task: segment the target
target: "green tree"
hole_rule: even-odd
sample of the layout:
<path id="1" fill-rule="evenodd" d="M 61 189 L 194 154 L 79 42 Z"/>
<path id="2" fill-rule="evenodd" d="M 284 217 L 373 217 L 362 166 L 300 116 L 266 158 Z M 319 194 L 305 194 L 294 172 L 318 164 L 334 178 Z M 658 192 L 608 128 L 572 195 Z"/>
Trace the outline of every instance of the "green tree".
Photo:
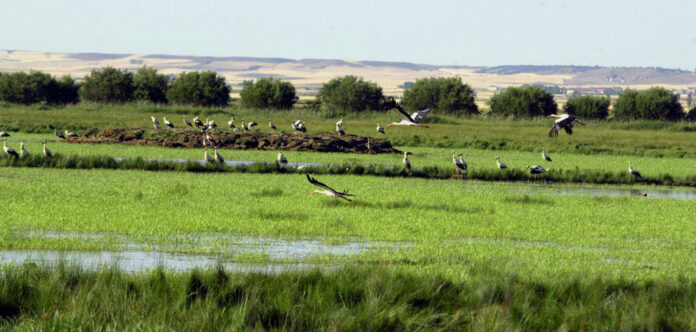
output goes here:
<path id="1" fill-rule="evenodd" d="M 693 122 L 695 122 L 696 120 L 696 106 L 689 110 L 687 115 L 686 116 L 686 120 Z"/>
<path id="2" fill-rule="evenodd" d="M 154 103 L 167 103 L 166 93 L 169 86 L 169 77 L 158 73 L 156 69 L 143 66 L 133 76 L 134 100 L 147 101 Z"/>
<path id="3" fill-rule="evenodd" d="M 677 121 L 683 119 L 684 115 L 683 109 L 676 95 L 662 87 L 654 87 L 640 92 L 627 89 L 619 97 L 614 104 L 613 111 L 615 118 L 623 120 L 662 120 Z"/>
<path id="4" fill-rule="evenodd" d="M 244 86 L 240 93 L 242 105 L 246 107 L 255 108 L 264 108 L 291 109 L 298 99 L 296 95 L 295 88 L 290 82 L 280 80 L 271 77 L 267 78 L 261 78 L 255 81 L 244 81 Z"/>
<path id="5" fill-rule="evenodd" d="M 133 74 L 125 70 L 119 70 L 109 66 L 101 69 L 93 69 L 90 74 L 85 77 L 84 81 L 79 90 L 79 95 L 82 100 L 95 102 L 108 103 L 121 103 L 131 101 L 133 97 Z"/>
<path id="6" fill-rule="evenodd" d="M 384 99 L 382 88 L 373 82 L 365 81 L 361 78 L 351 75 L 346 76 L 333 79 L 328 82 L 323 84 L 318 93 L 317 97 L 326 107 L 335 108 L 350 112 L 357 112 L 367 110 L 382 110 L 381 106 Z"/>
<path id="7" fill-rule="evenodd" d="M 583 119 L 605 119 L 608 115 L 609 111 L 610 101 L 607 97 L 591 96 L 582 96 L 580 97 L 570 98 L 564 106 L 563 108 L 565 112 Z"/>
<path id="8" fill-rule="evenodd" d="M 526 117 L 545 116 L 556 113 L 558 108 L 553 96 L 549 93 L 535 86 L 528 86 L 526 87 L 511 87 L 500 93 L 493 96 L 490 102 L 492 114 L 507 116 L 519 116 Z"/>
<path id="9" fill-rule="evenodd" d="M 0 76 L 0 100 L 15 103 L 29 104 L 41 102 L 50 103 L 55 103 L 55 97 L 57 90 L 57 83 L 54 77 L 46 73 L 38 71 L 32 71 L 28 74 L 24 72 L 17 72 Z"/>
<path id="10" fill-rule="evenodd" d="M 460 116 L 480 113 L 475 102 L 475 93 L 471 87 L 467 84 L 463 84 L 460 77 L 440 78 L 431 77 L 417 80 L 412 87 L 404 91 L 404 95 L 401 103 L 407 108 L 413 110 L 417 110 L 430 107 L 439 112 L 453 114 Z"/>
<path id="11" fill-rule="evenodd" d="M 76 82 L 70 75 L 66 75 L 57 81 L 57 89 L 56 94 L 54 98 L 55 102 L 59 104 L 70 104 L 79 102 L 79 96 L 78 92 L 80 86 Z"/>
<path id="12" fill-rule="evenodd" d="M 167 92 L 167 98 L 169 102 L 182 105 L 211 106 L 226 106 L 230 99 L 229 94 L 231 90 L 224 77 L 214 72 L 210 71 L 200 72 L 195 71 L 193 72 L 184 72 L 179 74 L 172 82 Z"/>

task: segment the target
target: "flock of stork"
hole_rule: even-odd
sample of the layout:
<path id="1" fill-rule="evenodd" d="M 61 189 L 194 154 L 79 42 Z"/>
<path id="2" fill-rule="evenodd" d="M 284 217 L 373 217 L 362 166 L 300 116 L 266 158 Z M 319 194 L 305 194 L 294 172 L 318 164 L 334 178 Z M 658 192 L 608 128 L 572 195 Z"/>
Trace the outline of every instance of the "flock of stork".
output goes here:
<path id="1" fill-rule="evenodd" d="M 197 115 L 192 122 L 183 117 L 185 126 L 198 129 L 204 134 L 203 140 L 204 150 L 204 161 L 224 163 L 224 158 L 217 152 L 218 144 L 207 130 L 217 128 L 216 122 L 211 120 L 201 121 Z M 585 125 L 577 117 L 567 114 L 552 114 L 547 117 L 556 119 L 548 135 L 551 138 L 557 137 L 560 130 L 565 130 L 568 135 L 573 135 L 573 128 L 576 124 Z M 419 126 L 427 128 L 423 123 L 425 117 L 430 111 L 430 107 L 410 114 L 400 107 L 396 107 L 405 119 L 399 122 L 391 122 L 387 127 L 396 125 L 407 126 Z M 321 194 L 331 197 L 352 201 L 348 196 L 353 196 L 346 191 L 340 192 L 318 181 L 307 174 L 307 178 L 310 183 L 324 190 L 314 190 L 311 194 Z M 29 154 L 22 141 L 19 153 L 7 145 L 6 140 L 10 135 L 5 132 L 0 132 L 3 142 L 3 150 L 11 158 L 26 158 Z M 458 176 L 463 172 L 468 172 L 468 165 L 461 152 L 455 156 L 455 152 L 452 152 L 452 159 Z M 249 131 L 259 124 L 255 122 L 249 122 L 241 121 L 241 129 L 237 127 L 233 117 L 228 122 L 228 127 L 235 132 L 242 130 Z M 291 124 L 294 131 L 305 133 L 307 129 L 305 123 L 300 119 Z M 549 171 L 538 165 L 526 166 L 531 174 L 541 174 Z M 64 133 L 54 131 L 55 135 L 62 139 L 79 136 L 65 129 Z M 340 139 L 345 133 L 343 128 L 343 117 L 336 122 L 336 131 Z M 403 165 L 406 171 L 411 171 L 411 163 L 409 159 L 410 152 L 404 152 Z M 43 140 L 43 153 L 46 160 L 50 160 L 52 153 L 46 146 L 46 140 Z M 633 168 L 630 161 L 628 170 L 631 176 L 640 178 L 641 174 Z M 276 161 L 282 165 L 287 165 L 288 161 L 280 151 Z M 502 170 L 507 170 L 507 165 L 501 162 L 499 155 L 496 159 L 497 167 Z M 156 117 L 150 116 L 155 129 L 162 129 L 159 121 Z M 162 122 L 170 129 L 174 129 L 175 125 L 164 117 Z M 552 161 L 551 157 L 542 148 L 542 158 L 548 162 Z M 384 135 L 386 130 L 377 123 L 376 131 Z M 271 130 L 276 130 L 276 126 L 269 120 L 268 125 Z M 208 149 L 211 145 L 214 149 L 214 155 L 208 155 Z"/>

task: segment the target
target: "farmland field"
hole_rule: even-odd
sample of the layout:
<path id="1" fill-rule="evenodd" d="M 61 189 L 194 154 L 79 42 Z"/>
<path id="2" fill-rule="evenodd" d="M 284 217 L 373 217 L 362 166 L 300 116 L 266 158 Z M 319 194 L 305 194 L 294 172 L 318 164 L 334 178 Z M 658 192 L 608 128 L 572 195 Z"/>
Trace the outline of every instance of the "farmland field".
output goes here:
<path id="1" fill-rule="evenodd" d="M 251 319 L 264 328 L 281 328 L 279 321 L 298 329 L 325 328 L 332 320 L 347 329 L 428 329 L 514 329 L 599 328 L 593 318 L 607 313 L 615 329 L 695 328 L 692 318 L 694 307 L 682 304 L 665 311 L 654 306 L 678 293 L 691 299 L 695 288 L 696 221 L 696 133 L 692 124 L 597 122 L 576 129 L 576 134 L 551 140 L 546 136 L 551 120 L 460 119 L 434 116 L 427 128 L 388 128 L 386 137 L 401 151 L 410 151 L 413 167 L 446 170 L 443 177 L 419 178 L 399 173 L 389 177 L 320 172 L 313 176 L 332 187 L 355 194 L 353 203 L 308 193 L 315 189 L 301 171 L 235 172 L 162 171 L 149 167 L 116 169 L 91 167 L 89 161 L 74 170 L 39 163 L 31 165 L 0 158 L 1 209 L 0 256 L 8 259 L 28 253 L 157 253 L 178 255 L 180 259 L 216 261 L 223 266 L 281 267 L 278 275 L 229 272 L 230 285 L 217 287 L 221 271 L 149 271 L 158 264 L 146 265 L 133 276 L 104 268 L 61 266 L 49 270 L 31 265 L 7 267 L 0 281 L 0 289 L 8 299 L 25 277 L 43 282 L 28 298 L 37 302 L 1 302 L 0 307 L 30 307 L 35 312 L 22 321 L 28 328 L 69 326 L 67 315 L 43 306 L 43 294 L 73 279 L 75 293 L 58 293 L 67 304 L 78 294 L 135 292 L 135 297 L 116 295 L 111 303 L 97 304 L 96 298 L 62 309 L 78 316 L 100 304 L 108 312 L 122 312 L 122 307 L 133 307 L 129 314 L 101 316 L 85 329 L 122 325 L 131 327 L 140 319 L 156 324 L 185 311 L 210 318 L 177 323 L 189 329 L 203 329 L 214 321 L 231 327 Z M 56 155 L 75 158 L 107 157 L 202 160 L 203 150 L 114 144 L 72 144 L 57 140 L 51 127 L 81 131 L 90 128 L 130 127 L 150 128 L 149 115 L 165 116 L 179 123 L 183 113 L 190 120 L 197 112 L 224 125 L 229 115 L 261 122 L 260 131 L 266 131 L 265 118 L 288 127 L 295 118 L 303 118 L 312 132 L 332 131 L 335 117 L 306 110 L 278 112 L 231 109 L 180 109 L 172 107 L 80 106 L 43 110 L 32 107 L 15 106 L 0 108 L 0 130 L 10 130 L 8 144 L 17 150 L 21 141 L 33 156 L 41 155 L 42 139 Z M 356 154 L 283 151 L 290 162 L 390 167 L 401 170 L 401 154 Z M 399 119 L 396 113 L 345 116 L 344 128 L 351 133 L 376 137 L 375 126 Z M 498 174 L 496 155 L 518 174 L 535 163 L 551 169 L 547 177 L 523 177 L 511 182 L 502 177 L 489 177 L 496 182 L 471 180 L 478 174 Z M 234 150 L 219 150 L 226 160 L 274 162 L 278 151 Z M 590 176 L 573 178 L 574 184 L 555 183 L 583 172 L 611 176 L 628 185 L 593 184 Z M 451 152 L 464 153 L 472 178 L 449 178 L 454 171 Z M 644 185 L 627 175 L 628 161 L 647 178 L 681 186 Z M 165 296 L 175 299 L 155 315 L 138 306 L 154 306 L 150 297 Z M 191 300 L 191 287 L 200 291 L 204 287 L 210 296 Z M 312 313 L 310 320 L 290 304 L 299 303 Z M 542 147 L 552 156 L 552 163 L 541 160 Z M 301 293 L 290 285 L 315 285 Z M 551 314 L 549 307 L 563 306 L 564 312 Z M 231 317 L 220 313 L 219 309 L 234 311 Z M 319 309 L 316 300 L 331 304 Z M 369 313 L 378 313 L 372 322 Z"/>

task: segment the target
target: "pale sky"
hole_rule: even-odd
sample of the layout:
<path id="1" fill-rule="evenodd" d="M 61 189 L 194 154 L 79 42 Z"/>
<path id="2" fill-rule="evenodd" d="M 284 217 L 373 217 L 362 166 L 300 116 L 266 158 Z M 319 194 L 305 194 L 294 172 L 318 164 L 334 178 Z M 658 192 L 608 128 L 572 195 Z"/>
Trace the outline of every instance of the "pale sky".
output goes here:
<path id="1" fill-rule="evenodd" d="M 646 1 L 641 0 L 559 1 L 544 0 L 530 1 L 499 0 L 463 1 L 383 1 L 371 0 L 332 1 L 328 0 L 286 1 L 100 1 L 0 0 L 0 49 L 62 52 L 136 53 L 190 55 L 269 57 L 399 61 L 445 65 L 487 65 L 548 64 L 620 66 L 655 66 L 693 70 L 696 66 L 696 0 Z"/>

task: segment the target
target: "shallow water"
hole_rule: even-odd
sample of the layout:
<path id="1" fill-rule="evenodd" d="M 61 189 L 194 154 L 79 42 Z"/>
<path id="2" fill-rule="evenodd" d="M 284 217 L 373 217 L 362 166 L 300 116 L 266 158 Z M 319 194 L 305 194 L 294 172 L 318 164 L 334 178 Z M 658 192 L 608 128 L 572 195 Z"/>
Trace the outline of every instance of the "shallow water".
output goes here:
<path id="1" fill-rule="evenodd" d="M 231 272 L 248 272 L 277 273 L 285 271 L 300 270 L 320 267 L 320 265 L 303 263 L 282 264 L 278 263 L 241 263 L 222 260 L 213 256 L 180 254 L 155 251 L 74 251 L 40 250 L 0 250 L 0 264 L 12 264 L 17 265 L 29 263 L 51 266 L 63 263 L 89 270 L 114 267 L 127 272 L 141 272 L 160 267 L 164 269 L 179 272 L 194 269 L 208 269 L 220 266 Z M 332 265 L 321 265 L 321 267 L 332 267 Z"/>
<path id="2" fill-rule="evenodd" d="M 180 163 L 197 162 L 202 165 L 208 164 L 206 160 L 200 159 L 170 158 L 172 159 L 164 158 L 144 158 L 143 160 L 150 162 L 156 161 L 157 162 L 165 162 Z M 250 166 L 262 163 L 268 165 L 276 164 L 273 162 L 251 161 L 230 160 L 226 160 L 225 163 L 228 166 Z M 327 164 L 313 163 L 294 163 L 288 162 L 286 166 L 289 167 L 299 168 L 310 167 L 318 167 L 327 166 Z M 117 157 L 113 159 L 117 162 L 121 162 L 125 160 L 132 159 L 130 158 Z"/>
<path id="3" fill-rule="evenodd" d="M 569 196 L 598 196 L 621 197 L 634 197 L 638 199 L 651 199 L 655 198 L 668 199 L 696 200 L 696 190 L 686 189 L 678 189 L 636 188 L 612 185 L 592 186 L 579 185 L 575 184 L 527 184 L 522 186 L 509 189 L 511 193 L 560 195 Z"/>

